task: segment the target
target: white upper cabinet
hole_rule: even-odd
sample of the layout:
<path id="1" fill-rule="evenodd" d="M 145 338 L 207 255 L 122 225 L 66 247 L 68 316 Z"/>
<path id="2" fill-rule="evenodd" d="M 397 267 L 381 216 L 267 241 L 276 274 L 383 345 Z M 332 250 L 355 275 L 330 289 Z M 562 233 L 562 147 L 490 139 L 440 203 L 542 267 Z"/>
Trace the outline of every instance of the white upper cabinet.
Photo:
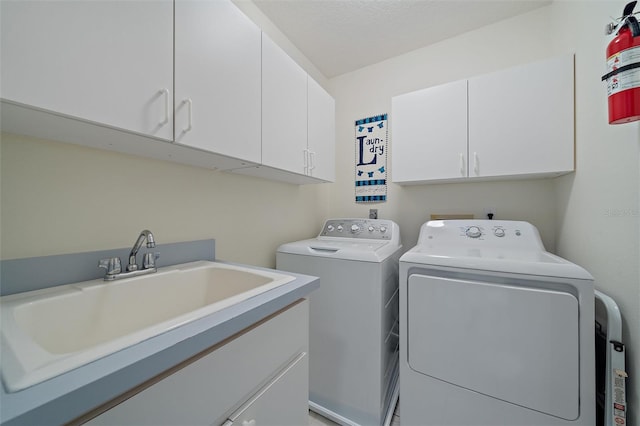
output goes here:
<path id="1" fill-rule="evenodd" d="M 326 181 L 335 181 L 335 101 L 316 81 L 309 77 L 308 82 L 308 139 L 307 147 L 308 151 L 307 168 L 307 174 L 313 177 Z"/>
<path id="2" fill-rule="evenodd" d="M 393 182 L 406 184 L 469 179 L 496 179 L 514 177 L 545 177 L 556 176 L 574 171 L 574 76 L 573 55 L 567 55 L 473 78 L 394 97 L 392 101 L 392 165 Z"/>
<path id="3" fill-rule="evenodd" d="M 255 163 L 261 162 L 261 30 L 228 0 L 180 0 L 175 2 L 175 141 L 181 144 Z"/>
<path id="4" fill-rule="evenodd" d="M 295 183 L 316 183 L 335 180 L 335 103 L 332 97 L 316 82 L 282 49 L 263 32 L 262 39 L 262 166 L 233 170 L 238 173 Z"/>
<path id="5" fill-rule="evenodd" d="M 429 180 L 447 180 L 467 178 L 467 80 L 462 80 L 398 96 L 392 99 L 392 171 L 393 181 L 407 183 Z"/>
<path id="6" fill-rule="evenodd" d="M 1 53 L 2 73 L 0 87 L 3 100 L 163 139 L 173 139 L 173 0 L 141 1 L 20 1 L 4 0 L 0 3 Z"/>
<path id="7" fill-rule="evenodd" d="M 469 79 L 469 177 L 492 177 L 516 175 L 563 174 L 574 170 L 574 76 L 573 55 L 567 55 Z"/>
<path id="8" fill-rule="evenodd" d="M 222 170 L 231 170 L 250 175 L 300 184 L 335 180 L 335 101 L 298 65 L 229 0 L 86 0 L 0 0 L 0 110 L 3 131 Z"/>
<path id="9" fill-rule="evenodd" d="M 307 138 L 307 73 L 263 32 L 262 43 L 262 164 L 268 166 L 300 174 L 306 174 Z"/>

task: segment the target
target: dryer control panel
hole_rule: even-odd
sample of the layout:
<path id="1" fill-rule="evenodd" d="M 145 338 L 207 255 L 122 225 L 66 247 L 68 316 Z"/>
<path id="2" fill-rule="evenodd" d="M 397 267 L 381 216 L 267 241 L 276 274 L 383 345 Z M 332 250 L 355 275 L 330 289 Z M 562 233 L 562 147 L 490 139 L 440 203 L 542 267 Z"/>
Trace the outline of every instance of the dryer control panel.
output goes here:
<path id="1" fill-rule="evenodd" d="M 536 228 L 529 223 L 522 221 L 490 220 L 442 220 L 426 222 L 421 228 L 418 244 L 431 246 L 458 245 L 489 248 L 544 250 L 540 236 Z"/>
<path id="2" fill-rule="evenodd" d="M 398 237 L 398 225 L 391 221 L 380 219 L 328 219 L 325 223 L 319 237 L 336 237 L 360 239 L 368 239 L 390 241 Z"/>

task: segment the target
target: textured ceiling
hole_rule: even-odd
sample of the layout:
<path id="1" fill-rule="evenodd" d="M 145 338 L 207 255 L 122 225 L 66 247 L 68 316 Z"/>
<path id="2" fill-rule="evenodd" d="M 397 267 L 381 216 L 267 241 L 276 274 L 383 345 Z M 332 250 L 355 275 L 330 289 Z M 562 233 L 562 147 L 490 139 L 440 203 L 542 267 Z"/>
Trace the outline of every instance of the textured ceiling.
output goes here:
<path id="1" fill-rule="evenodd" d="M 550 4 L 552 0 L 253 0 L 257 6 L 323 74 L 329 78 L 346 73 L 489 24 Z"/>

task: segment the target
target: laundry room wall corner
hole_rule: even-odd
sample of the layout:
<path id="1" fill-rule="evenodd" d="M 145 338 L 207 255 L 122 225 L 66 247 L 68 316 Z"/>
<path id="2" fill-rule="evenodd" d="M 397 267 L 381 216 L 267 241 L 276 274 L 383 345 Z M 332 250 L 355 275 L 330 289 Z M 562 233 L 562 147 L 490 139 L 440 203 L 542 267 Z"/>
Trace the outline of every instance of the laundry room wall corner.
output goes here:
<path id="1" fill-rule="evenodd" d="M 557 254 L 583 266 L 595 277 L 595 287 L 612 297 L 620 307 L 623 323 L 623 338 L 626 345 L 628 378 L 627 389 L 628 412 L 627 425 L 640 425 L 640 313 L 640 175 L 640 126 L 638 122 L 619 125 L 609 125 L 607 119 L 607 96 L 605 84 L 601 82 L 598 73 L 605 69 L 606 47 L 610 40 L 599 29 L 622 11 L 626 1 L 566 2 L 562 1 L 552 4 L 554 24 L 550 26 L 554 39 L 575 51 L 576 137 L 576 173 L 556 179 L 557 232 L 556 237 Z"/>

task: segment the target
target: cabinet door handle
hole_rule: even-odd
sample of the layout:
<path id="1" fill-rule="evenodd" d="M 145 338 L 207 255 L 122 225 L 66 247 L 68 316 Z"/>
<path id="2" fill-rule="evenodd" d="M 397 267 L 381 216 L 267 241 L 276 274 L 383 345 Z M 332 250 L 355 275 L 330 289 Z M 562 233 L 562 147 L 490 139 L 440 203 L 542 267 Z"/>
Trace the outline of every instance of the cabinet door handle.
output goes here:
<path id="1" fill-rule="evenodd" d="M 460 172 L 461 176 L 466 176 L 465 163 L 465 157 L 463 153 L 460 153 L 459 155 L 460 167 Z"/>
<path id="2" fill-rule="evenodd" d="M 183 101 L 183 103 L 187 105 L 187 110 L 188 124 L 186 128 L 182 131 L 185 133 L 191 130 L 192 128 L 192 104 L 193 104 L 192 100 L 189 98 Z"/>
<path id="3" fill-rule="evenodd" d="M 303 152 L 303 160 L 304 170 L 304 174 L 307 175 L 309 174 L 309 151 L 308 149 L 304 149 Z"/>
<path id="4" fill-rule="evenodd" d="M 476 175 L 479 175 L 479 159 L 477 153 L 478 152 L 474 152 L 474 171 Z"/>
<path id="5" fill-rule="evenodd" d="M 164 115 L 164 120 L 159 123 L 162 125 L 167 124 L 169 120 L 169 112 L 170 114 L 169 107 L 170 109 L 169 100 L 170 97 L 169 90 L 165 88 L 160 90 L 160 95 L 164 95 L 165 105 L 164 103 L 165 108 Z"/>
<path id="6" fill-rule="evenodd" d="M 313 170 L 315 169 L 315 155 L 316 153 L 312 151 L 309 151 L 309 175 L 311 175 Z"/>

